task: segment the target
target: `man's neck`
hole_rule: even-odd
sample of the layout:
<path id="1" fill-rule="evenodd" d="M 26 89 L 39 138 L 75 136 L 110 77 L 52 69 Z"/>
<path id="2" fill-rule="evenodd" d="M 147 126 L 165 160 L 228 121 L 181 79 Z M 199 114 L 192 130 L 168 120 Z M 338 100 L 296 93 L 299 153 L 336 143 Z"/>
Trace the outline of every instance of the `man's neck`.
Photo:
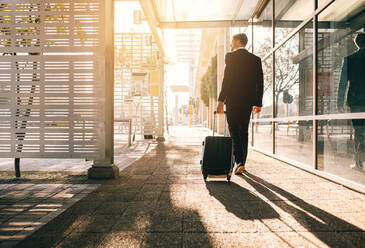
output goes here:
<path id="1" fill-rule="evenodd" d="M 245 49 L 245 47 L 239 47 L 235 50 L 244 49 Z"/>

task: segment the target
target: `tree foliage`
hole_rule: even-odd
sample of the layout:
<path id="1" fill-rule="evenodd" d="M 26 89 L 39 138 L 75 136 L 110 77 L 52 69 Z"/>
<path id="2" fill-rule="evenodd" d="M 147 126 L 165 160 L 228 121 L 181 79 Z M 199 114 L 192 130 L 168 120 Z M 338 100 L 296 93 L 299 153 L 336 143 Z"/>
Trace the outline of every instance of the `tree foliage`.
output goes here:
<path id="1" fill-rule="evenodd" d="M 211 63 L 207 69 L 207 70 L 201 79 L 200 90 L 200 97 L 204 104 L 207 106 L 209 105 L 209 99 L 211 98 L 216 99 L 217 97 L 217 55 L 215 55 L 215 56 L 211 58 Z"/>
<path id="2" fill-rule="evenodd" d="M 275 76 L 275 99 L 276 111 L 278 111 L 279 99 L 282 93 L 287 90 L 294 90 L 299 84 L 299 65 L 292 62 L 292 58 L 299 53 L 299 36 L 295 36 L 287 42 L 281 48 L 276 51 L 275 64 L 275 75 L 273 75 L 272 68 L 272 58 L 263 61 L 264 78 L 265 82 L 264 87 L 264 95 L 272 95 L 272 77 Z M 264 36 L 266 37 L 258 42 L 258 49 L 256 52 L 257 55 L 262 58 L 271 51 L 272 47 L 271 46 L 272 41 L 270 36 Z M 286 28 L 277 29 L 276 36 L 276 40 L 282 40 L 289 35 L 292 29 Z"/>
<path id="3" fill-rule="evenodd" d="M 205 106 L 209 106 L 209 89 L 207 74 L 206 72 L 202 78 L 201 77 L 200 92 L 200 98 L 205 105 Z"/>

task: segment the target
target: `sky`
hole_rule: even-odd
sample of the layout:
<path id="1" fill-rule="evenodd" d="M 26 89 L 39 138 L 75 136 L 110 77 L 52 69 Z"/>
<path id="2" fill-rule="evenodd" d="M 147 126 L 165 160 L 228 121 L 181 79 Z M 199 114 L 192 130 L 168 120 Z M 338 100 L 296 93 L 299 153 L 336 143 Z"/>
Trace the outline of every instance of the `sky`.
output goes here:
<path id="1" fill-rule="evenodd" d="M 184 85 L 188 86 L 189 84 L 189 65 L 186 63 L 173 63 L 175 64 L 170 64 L 166 66 L 166 80 L 167 86 L 172 85 Z M 175 108 L 175 96 L 178 95 L 179 99 L 179 105 L 187 104 L 189 100 L 189 93 L 173 93 L 168 87 L 167 94 L 167 106 L 170 111 L 174 108 Z"/>
<path id="2" fill-rule="evenodd" d="M 141 10 L 140 4 L 136 1 L 137 2 L 115 2 L 115 17 L 114 15 L 115 23 L 115 27 L 114 25 L 115 32 L 150 32 L 149 26 L 148 26 L 147 22 L 142 22 L 142 24 L 137 25 L 133 25 L 133 10 Z"/>

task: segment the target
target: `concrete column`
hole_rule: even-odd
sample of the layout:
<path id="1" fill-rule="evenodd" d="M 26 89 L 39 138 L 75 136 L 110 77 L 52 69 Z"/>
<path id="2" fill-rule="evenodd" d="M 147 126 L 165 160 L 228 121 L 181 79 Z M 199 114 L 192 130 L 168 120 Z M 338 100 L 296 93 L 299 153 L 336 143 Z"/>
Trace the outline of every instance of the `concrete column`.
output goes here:
<path id="1" fill-rule="evenodd" d="M 114 165 L 114 92 L 114 38 L 113 40 L 114 32 L 113 28 L 114 26 L 114 0 L 104 0 L 105 11 L 104 15 L 105 21 L 105 51 L 100 52 L 105 55 L 105 128 L 105 154 L 104 158 L 96 159 L 91 167 L 88 171 L 88 177 L 94 179 L 106 179 L 117 178 L 119 175 L 119 168 Z"/>
<path id="2" fill-rule="evenodd" d="M 175 125 L 177 125 L 179 122 L 179 96 L 176 92 L 175 97 L 175 101 L 174 120 Z"/>
<path id="3" fill-rule="evenodd" d="M 199 105 L 199 124 L 202 125 L 204 121 L 204 106 L 202 102 L 200 102 Z"/>
<path id="4" fill-rule="evenodd" d="M 209 99 L 209 103 L 207 107 L 207 122 L 208 124 L 207 126 L 210 130 L 211 128 L 211 121 L 210 112 L 211 108 L 210 110 L 211 102 L 210 97 Z"/>
<path id="5" fill-rule="evenodd" d="M 156 140 L 160 142 L 161 142 L 165 141 L 164 132 L 164 118 L 165 114 L 164 109 L 164 81 L 165 71 L 164 64 L 162 59 L 160 59 L 160 77 L 159 90 L 158 109 L 158 136 Z"/>
<path id="6" fill-rule="evenodd" d="M 211 129 L 213 128 L 213 123 L 212 125 L 213 120 L 212 115 L 213 114 L 212 111 L 212 100 L 213 99 L 209 98 L 208 114 L 208 128 Z"/>

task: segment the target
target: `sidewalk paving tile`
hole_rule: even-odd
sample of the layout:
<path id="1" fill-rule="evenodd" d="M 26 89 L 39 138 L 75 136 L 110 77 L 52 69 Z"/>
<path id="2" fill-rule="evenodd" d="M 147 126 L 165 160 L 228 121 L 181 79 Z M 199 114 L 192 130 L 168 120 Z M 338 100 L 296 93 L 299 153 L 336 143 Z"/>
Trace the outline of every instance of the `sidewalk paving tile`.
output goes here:
<path id="1" fill-rule="evenodd" d="M 0 226 L 0 233 L 8 238 L 1 243 L 10 247 L 15 237 L 21 240 L 16 247 L 50 247 L 93 247 L 102 248 L 125 247 L 184 247 L 188 248 L 215 247 L 359 247 L 365 246 L 365 196 L 341 186 L 256 152 L 250 150 L 247 162 L 247 173 L 241 176 L 233 176 L 231 184 L 222 179 L 209 179 L 205 183 L 200 172 L 201 141 L 210 131 L 201 128 L 173 127 L 167 141 L 163 143 L 151 143 L 149 152 L 137 161 L 122 170 L 118 179 L 106 181 L 86 180 L 83 185 L 101 184 L 91 190 L 86 186 L 70 184 L 60 190 L 51 191 L 52 195 L 47 195 L 47 190 L 34 185 L 29 185 L 34 198 L 44 199 L 40 202 L 22 201 L 21 187 L 8 191 L 18 185 L 0 187 L 7 199 L 17 198 L 21 204 L 0 202 L 0 212 L 5 213 L 9 210 L 8 206 L 12 206 L 12 212 L 24 213 L 23 223 L 18 225 Z M 32 212 L 42 220 L 53 213 L 53 209 L 62 208 L 67 201 L 77 199 L 75 203 L 62 209 L 62 213 L 49 220 L 45 225 L 41 224 L 39 229 L 24 239 L 16 234 L 36 225 L 36 221 L 28 215 Z M 25 225 L 28 216 L 32 221 Z M 10 218 L 3 223 L 12 223 Z"/>

